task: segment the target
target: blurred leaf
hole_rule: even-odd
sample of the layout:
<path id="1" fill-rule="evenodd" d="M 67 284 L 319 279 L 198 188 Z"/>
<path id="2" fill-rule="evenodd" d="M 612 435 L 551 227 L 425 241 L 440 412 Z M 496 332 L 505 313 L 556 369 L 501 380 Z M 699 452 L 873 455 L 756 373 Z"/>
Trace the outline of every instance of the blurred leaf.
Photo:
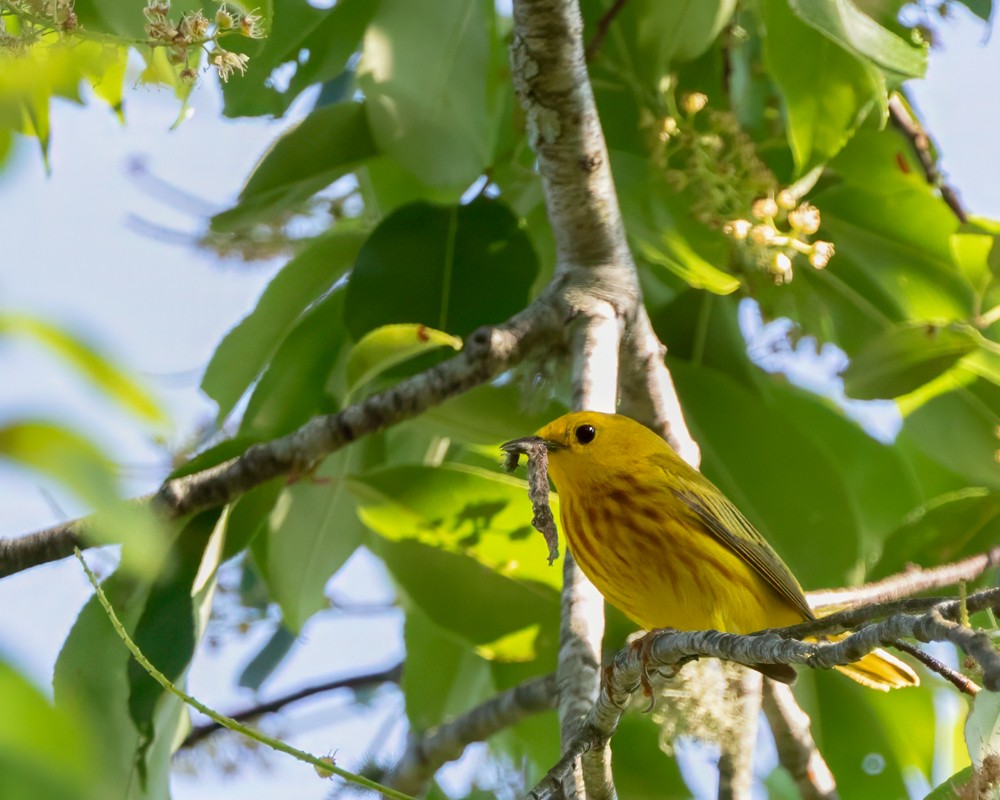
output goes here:
<path id="1" fill-rule="evenodd" d="M 694 288 L 705 289 L 719 295 L 730 294 L 741 286 L 739 279 L 714 265 L 728 263 L 729 245 L 721 234 L 701 225 L 692 219 L 686 201 L 668 188 L 660 175 L 650 171 L 647 160 L 624 153 L 615 153 L 614 158 L 614 171 L 621 195 L 622 210 L 629 236 L 639 256 L 650 263 L 670 271 Z"/>
<path id="2" fill-rule="evenodd" d="M 927 64 L 927 48 L 907 42 L 891 31 L 883 27 L 848 0 L 790 0 L 790 6 L 799 18 L 852 52 L 864 57 L 881 68 L 894 75 L 898 80 L 924 76 Z"/>
<path id="3" fill-rule="evenodd" d="M 349 101 L 318 108 L 273 142 L 254 169 L 241 192 L 236 206 L 213 217 L 211 224 L 214 230 L 223 232 L 238 229 L 259 220 L 267 220 L 295 207 L 378 153 L 369 128 L 363 103 Z"/>
<path id="4" fill-rule="evenodd" d="M 238 686 L 250 689 L 257 692 L 274 671 L 285 659 L 297 641 L 297 635 L 283 624 L 279 624 L 272 635 L 264 645 L 244 668 L 238 677 Z"/>
<path id="5" fill-rule="evenodd" d="M 910 323 L 890 330 L 853 356 L 843 375 L 845 391 L 849 396 L 862 399 L 893 398 L 914 390 L 945 372 L 965 356 L 977 348 L 978 342 L 975 333 L 970 327 L 962 325 L 941 326 L 931 323 Z"/>
<path id="6" fill-rule="evenodd" d="M 471 708 L 494 692 L 488 663 L 471 651 L 468 646 L 436 625 L 417 608 L 411 607 L 407 609 L 403 637 L 407 656 L 400 685 L 406 699 L 406 713 L 411 725 L 418 731 L 423 731 Z"/>
<path id="7" fill-rule="evenodd" d="M 266 555 L 257 561 L 262 565 L 271 596 L 281 607 L 284 623 L 291 631 L 300 632 L 308 618 L 327 605 L 324 589 L 329 579 L 347 560 L 361 543 L 364 529 L 357 517 L 355 498 L 349 486 L 356 473 L 362 473 L 383 458 L 380 437 L 368 436 L 327 457 L 312 475 L 301 476 L 282 493 L 270 514 L 268 532 L 261 544 Z"/>
<path id="8" fill-rule="evenodd" d="M 784 411 L 766 403 L 728 377 L 714 370 L 669 360 L 691 431 L 702 447 L 702 469 L 770 541 L 806 588 L 843 585 L 849 577 L 857 577 L 862 562 L 861 531 L 848 490 L 838 466 L 811 440 L 789 425 Z M 809 464 L 809 469 L 789 470 L 788 464 Z"/>
<path id="9" fill-rule="evenodd" d="M 365 239 L 364 232 L 352 226 L 338 226 L 331 231 L 316 238 L 278 272 L 261 295 L 255 308 L 222 339 L 206 369 L 201 384 L 202 390 L 219 404 L 219 422 L 224 420 L 275 355 L 285 339 L 290 336 L 305 311 L 320 300 L 350 267 Z"/>
<path id="10" fill-rule="evenodd" d="M 71 366 L 109 398 L 117 402 L 137 416 L 149 422 L 160 424 L 166 422 L 166 416 L 160 406 L 144 388 L 86 344 L 56 327 L 37 319 L 20 315 L 0 314 L 0 337 L 7 335 L 26 335 L 45 346 Z"/>
<path id="11" fill-rule="evenodd" d="M 799 20 L 784 0 L 761 0 L 759 7 L 766 34 L 763 41 L 764 62 L 782 95 L 787 119 L 788 138 L 794 155 L 797 173 L 801 175 L 837 154 L 867 115 L 885 101 L 885 87 L 877 69 L 860 61 L 829 38 Z"/>
<path id="12" fill-rule="evenodd" d="M 253 390 L 241 423 L 240 432 L 271 438 L 289 433 L 317 414 L 330 412 L 336 409 L 336 403 L 326 385 L 333 370 L 344 355 L 347 337 L 343 322 L 345 290 L 339 289 L 325 297 L 307 310 L 281 342 Z"/>
<path id="13" fill-rule="evenodd" d="M 824 452 L 843 479 L 864 538 L 866 563 L 870 563 L 870 558 L 882 552 L 884 539 L 896 529 L 903 518 L 920 504 L 923 496 L 912 466 L 897 447 L 878 442 L 866 433 L 828 399 L 781 384 L 774 384 L 768 392 L 771 402 L 779 413 Z"/>
<path id="14" fill-rule="evenodd" d="M 962 321 L 971 318 L 975 293 L 953 261 L 950 236 L 957 231 L 957 222 L 941 200 L 922 191 L 901 192 L 886 196 L 843 185 L 826 189 L 813 198 L 822 213 L 824 236 L 836 244 L 838 254 L 824 273 L 824 278 L 840 283 L 842 292 L 867 313 L 886 323 L 911 320 Z"/>
<path id="15" fill-rule="evenodd" d="M 621 797 L 634 798 L 638 800 L 681 800 L 692 797 L 692 790 L 686 785 L 676 758 L 666 755 L 659 747 L 659 728 L 648 715 L 627 714 L 623 717 L 611 743 L 615 783 Z"/>
<path id="16" fill-rule="evenodd" d="M 995 396 L 993 403 L 987 402 L 987 389 L 996 389 L 990 385 L 980 383 L 938 395 L 906 415 L 900 438 L 918 449 L 943 466 L 963 476 L 974 485 L 1000 488 L 1000 473 L 997 469 L 996 454 L 997 446 L 996 431 L 1000 415 Z"/>
<path id="17" fill-rule="evenodd" d="M 126 543 L 122 563 L 127 569 L 148 577 L 158 569 L 166 552 L 166 543 L 161 524 L 148 507 L 123 500 L 119 494 L 111 462 L 91 441 L 67 429 L 46 422 L 24 421 L 0 427 L 0 455 L 54 479 L 91 507 L 95 512 L 88 522 L 87 536 L 101 543 Z"/>
<path id="18" fill-rule="evenodd" d="M 173 682 L 177 682 L 189 664 L 194 652 L 196 634 L 193 597 L 195 577 L 203 560 L 209 540 L 222 513 L 217 509 L 197 515 L 183 527 L 172 548 L 172 558 L 166 571 L 152 585 L 132 635 L 133 640 L 151 663 Z M 154 733 L 154 709 L 165 691 L 136 660 L 130 658 L 127 671 L 130 689 L 128 704 L 130 718 L 145 739 L 151 739 Z"/>
<path id="19" fill-rule="evenodd" d="M 391 368 L 421 354 L 444 347 L 460 350 L 463 344 L 461 339 L 424 325 L 423 324 L 387 324 L 366 334 L 350 349 L 346 366 L 346 377 L 349 396 Z"/>
<path id="20" fill-rule="evenodd" d="M 952 562 L 988 549 L 1000 541 L 1000 492 L 970 487 L 933 499 L 913 510 L 895 532 L 886 539 L 884 555 L 869 577 L 876 579 L 904 571 L 908 565 L 914 564 L 929 567 Z"/>
<path id="21" fill-rule="evenodd" d="M 463 337 L 482 325 L 501 322 L 524 307 L 539 265 L 531 243 L 510 211 L 503 203 L 482 198 L 457 208 L 415 203 L 396 210 L 379 224 L 360 251 L 348 285 L 345 320 L 355 341 L 381 325 L 406 322 L 419 323 Z"/>
<path id="22" fill-rule="evenodd" d="M 676 0 L 670 3 L 659 0 L 638 0 L 624 5 L 614 24 L 620 26 L 629 44 L 628 49 L 636 72 L 648 85 L 657 86 L 661 77 L 669 73 L 672 64 L 693 59 L 704 53 L 729 21 L 737 4 L 735 0 Z"/>
<path id="23" fill-rule="evenodd" d="M 227 48 L 247 54 L 250 59 L 246 76 L 223 83 L 224 113 L 228 117 L 269 115 L 282 116 L 298 95 L 311 85 L 331 80 L 344 71 L 360 44 L 363 33 L 377 7 L 377 3 L 366 0 L 340 0 L 330 8 L 318 8 L 307 0 L 284 0 L 277 4 L 265 38 L 256 40 L 233 37 L 226 40 Z"/>
<path id="24" fill-rule="evenodd" d="M 501 637 L 493 641 L 475 646 L 475 653 L 480 657 L 489 661 L 514 662 L 526 662 L 535 660 L 537 655 L 535 643 L 539 633 L 539 625 L 535 624 Z"/>
<path id="25" fill-rule="evenodd" d="M 972 763 L 977 769 L 982 767 L 984 759 L 988 756 L 995 758 L 1000 751 L 1000 694 L 993 692 L 980 692 L 972 701 L 972 708 L 965 725 L 965 738 Z"/>
<path id="26" fill-rule="evenodd" d="M 6 800 L 95 800 L 102 796 L 99 792 L 99 765 L 95 758 L 95 744 L 100 738 L 82 725 L 81 720 L 68 709 L 53 707 L 41 692 L 4 662 L 0 661 L 0 707 L 4 708 L 0 720 L 0 795 Z"/>
<path id="27" fill-rule="evenodd" d="M 137 731 L 129 715 L 130 688 L 127 676 L 131 656 L 112 627 L 95 595 L 87 602 L 73 626 L 56 661 L 53 685 L 57 707 L 79 711 L 90 729 L 101 732 L 92 739 L 96 752 L 96 771 L 100 778 L 101 797 L 134 800 L 150 797 L 165 797 L 167 793 L 170 759 L 179 724 L 187 724 L 187 717 L 180 699 L 169 696 L 157 707 L 153 724 L 154 738 L 150 743 Z M 119 571 L 103 582 L 103 589 L 126 629 L 133 632 L 145 605 L 150 585 L 139 585 Z"/>
<path id="28" fill-rule="evenodd" d="M 842 797 L 875 798 L 908 797 L 903 775 L 912 768 L 925 775 L 931 774 L 935 748 L 935 713 L 933 699 L 935 687 L 926 685 L 888 693 L 877 692 L 858 685 L 837 673 L 815 674 L 818 705 L 811 713 L 813 732 L 823 749 L 823 753 L 837 781 L 838 789 Z"/>
<path id="29" fill-rule="evenodd" d="M 505 91 L 509 91 L 509 80 L 500 81 L 495 53 L 502 45 L 497 35 L 493 0 L 426 0 L 415 15 L 410 0 L 381 0 L 365 35 L 361 60 L 358 66 L 358 84 L 366 99 L 368 118 L 378 147 L 427 185 L 468 187 L 492 161 L 497 121 L 502 110 Z"/>

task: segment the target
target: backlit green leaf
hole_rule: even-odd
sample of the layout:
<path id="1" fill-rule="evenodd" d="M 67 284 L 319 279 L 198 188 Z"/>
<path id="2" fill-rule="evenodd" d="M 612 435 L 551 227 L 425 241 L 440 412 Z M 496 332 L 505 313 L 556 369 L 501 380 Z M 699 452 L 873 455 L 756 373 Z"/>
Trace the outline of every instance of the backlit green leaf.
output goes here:
<path id="1" fill-rule="evenodd" d="M 395 366 L 423 353 L 445 346 L 460 351 L 463 340 L 419 323 L 385 325 L 367 333 L 353 347 L 349 353 L 346 368 L 347 391 L 352 395 L 375 378 Z"/>

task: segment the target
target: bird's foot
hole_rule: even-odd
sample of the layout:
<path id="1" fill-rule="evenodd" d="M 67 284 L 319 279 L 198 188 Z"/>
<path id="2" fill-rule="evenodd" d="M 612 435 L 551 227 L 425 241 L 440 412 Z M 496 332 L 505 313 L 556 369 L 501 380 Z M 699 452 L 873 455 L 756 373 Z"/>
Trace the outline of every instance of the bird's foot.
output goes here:
<path id="1" fill-rule="evenodd" d="M 653 644 L 659 635 L 679 632 L 677 628 L 667 627 L 653 629 L 630 641 L 630 647 L 633 653 L 637 654 L 641 665 L 640 684 L 644 696 L 649 699 L 649 704 L 644 711 L 648 714 L 655 706 L 655 698 L 651 678 L 652 673 L 668 679 L 674 677 L 679 671 L 683 665 L 692 660 L 696 660 L 696 656 L 686 658 L 676 664 L 669 667 L 651 667 L 649 663 Z"/>

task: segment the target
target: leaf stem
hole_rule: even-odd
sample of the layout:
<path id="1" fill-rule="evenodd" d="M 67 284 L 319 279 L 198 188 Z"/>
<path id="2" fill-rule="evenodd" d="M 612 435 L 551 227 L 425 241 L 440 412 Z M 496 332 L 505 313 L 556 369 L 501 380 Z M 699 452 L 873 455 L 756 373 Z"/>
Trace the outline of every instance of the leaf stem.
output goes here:
<path id="1" fill-rule="evenodd" d="M 325 773 L 334 774 L 346 780 L 395 800 L 415 800 L 410 796 L 357 774 L 347 771 L 324 759 L 296 748 L 215 711 L 177 687 L 149 661 L 128 634 L 107 598 L 79 548 L 75 548 L 75 553 L 116 633 L 136 660 L 161 687 L 223 727 L 241 734 L 274 750 L 285 753 L 299 760 L 314 766 L 321 775 Z"/>

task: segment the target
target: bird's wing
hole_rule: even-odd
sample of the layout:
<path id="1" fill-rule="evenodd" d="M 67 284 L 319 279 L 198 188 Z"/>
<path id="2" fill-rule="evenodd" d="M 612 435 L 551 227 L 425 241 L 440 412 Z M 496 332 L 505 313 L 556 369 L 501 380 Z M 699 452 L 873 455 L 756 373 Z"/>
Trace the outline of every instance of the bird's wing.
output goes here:
<path id="1" fill-rule="evenodd" d="M 753 567 L 775 590 L 784 599 L 803 614 L 805 620 L 814 618 L 801 588 L 789 569 L 751 522 L 714 486 L 698 474 L 699 480 L 695 483 L 680 477 L 679 487 L 673 490 L 675 495 L 696 514 L 710 534 Z"/>

